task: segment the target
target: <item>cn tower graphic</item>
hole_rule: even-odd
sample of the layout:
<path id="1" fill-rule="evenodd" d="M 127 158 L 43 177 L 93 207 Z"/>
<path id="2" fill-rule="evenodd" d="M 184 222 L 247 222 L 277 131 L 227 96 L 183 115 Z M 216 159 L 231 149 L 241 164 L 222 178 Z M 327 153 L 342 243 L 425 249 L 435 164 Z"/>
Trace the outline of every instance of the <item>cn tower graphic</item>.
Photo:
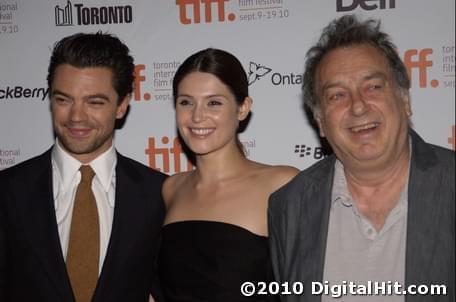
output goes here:
<path id="1" fill-rule="evenodd" d="M 62 8 L 58 5 L 55 6 L 55 22 L 56 26 L 71 26 L 73 25 L 72 14 L 72 5 L 70 1 L 67 1 L 67 2 L 66 6 Z"/>

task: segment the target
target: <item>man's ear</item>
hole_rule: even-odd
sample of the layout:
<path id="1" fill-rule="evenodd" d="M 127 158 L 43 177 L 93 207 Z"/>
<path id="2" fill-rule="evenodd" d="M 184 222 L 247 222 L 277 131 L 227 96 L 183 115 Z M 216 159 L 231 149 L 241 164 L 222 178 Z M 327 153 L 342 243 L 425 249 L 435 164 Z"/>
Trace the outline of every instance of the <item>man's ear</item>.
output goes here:
<path id="1" fill-rule="evenodd" d="M 238 113 L 238 120 L 241 121 L 245 119 L 248 115 L 252 106 L 253 101 L 250 97 L 246 97 L 243 102 L 243 104 L 239 106 Z"/>
<path id="2" fill-rule="evenodd" d="M 129 94 L 121 100 L 120 104 L 118 104 L 116 115 L 116 119 L 122 119 L 125 115 L 127 111 L 129 104 L 131 100 L 131 94 Z"/>
<path id="3" fill-rule="evenodd" d="M 404 103 L 404 110 L 407 117 L 411 117 L 412 115 L 411 104 L 410 99 L 410 95 L 407 91 L 407 93 L 403 93 L 402 92 L 401 97 Z"/>
<path id="4" fill-rule="evenodd" d="M 314 113 L 314 118 L 318 126 L 319 132 L 320 137 L 325 137 L 324 126 L 323 128 L 323 123 L 321 115 L 321 111 L 320 113 L 319 111 Z"/>

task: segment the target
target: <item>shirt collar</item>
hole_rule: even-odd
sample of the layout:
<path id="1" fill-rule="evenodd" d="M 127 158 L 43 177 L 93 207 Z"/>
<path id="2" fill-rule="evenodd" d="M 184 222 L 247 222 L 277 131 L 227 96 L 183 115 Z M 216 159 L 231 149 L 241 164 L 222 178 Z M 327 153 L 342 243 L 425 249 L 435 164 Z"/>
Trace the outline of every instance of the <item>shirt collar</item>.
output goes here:
<path id="1" fill-rule="evenodd" d="M 113 144 L 109 149 L 95 159 L 89 163 L 92 168 L 95 172 L 97 177 L 101 184 L 105 192 L 108 192 L 112 182 L 115 180 L 115 169 L 117 161 L 117 155 Z"/>
<path id="2" fill-rule="evenodd" d="M 344 205 L 349 206 L 353 205 L 352 200 L 351 194 L 348 190 L 347 183 L 342 162 L 338 159 L 336 159 L 334 177 L 331 201 L 332 199 L 331 207 L 338 201 L 343 203 Z M 407 183 L 401 193 L 400 201 L 405 199 L 405 202 L 407 202 L 408 195 L 407 193 L 408 183 L 407 179 Z M 410 156 L 409 157 L 409 174 L 410 172 L 410 162 L 411 154 L 412 150 L 411 143 L 412 138 L 409 136 L 408 140 Z"/>
<path id="3" fill-rule="evenodd" d="M 61 192 L 67 192 L 69 189 L 75 176 L 76 176 L 81 164 L 79 161 L 70 155 L 59 145 L 58 140 L 55 141 L 54 147 L 52 151 L 52 159 L 55 165 L 56 170 L 61 186 Z"/>
<path id="4" fill-rule="evenodd" d="M 332 201 L 331 205 L 332 205 L 338 201 L 342 202 L 348 206 L 352 204 L 350 191 L 348 191 L 346 179 L 344 172 L 344 168 L 342 163 L 337 159 L 336 159 L 333 185 L 332 196 Z"/>
<path id="5" fill-rule="evenodd" d="M 59 145 L 58 140 L 56 140 L 52 153 L 52 158 L 57 168 L 63 191 L 66 192 L 69 188 L 74 178 L 77 174 L 81 165 L 81 163 L 67 152 Z M 89 164 L 94 171 L 98 180 L 106 193 L 108 191 L 115 175 L 115 168 L 117 161 L 117 156 L 113 143 L 110 148 L 92 161 Z"/>

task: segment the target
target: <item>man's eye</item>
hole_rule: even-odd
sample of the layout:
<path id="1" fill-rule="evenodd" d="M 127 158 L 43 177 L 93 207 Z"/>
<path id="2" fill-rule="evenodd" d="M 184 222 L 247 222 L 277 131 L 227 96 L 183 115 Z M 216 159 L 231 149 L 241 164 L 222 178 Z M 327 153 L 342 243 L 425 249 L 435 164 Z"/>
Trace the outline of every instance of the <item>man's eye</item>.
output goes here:
<path id="1" fill-rule="evenodd" d="M 337 101 L 343 99 L 345 97 L 345 93 L 339 92 L 331 94 L 330 94 L 328 98 L 329 100 L 333 101 Z"/>
<path id="2" fill-rule="evenodd" d="M 383 86 L 379 84 L 371 84 L 373 85 L 369 85 L 368 89 L 371 91 L 379 90 L 383 88 Z"/>
<path id="3" fill-rule="evenodd" d="M 100 106 L 104 105 L 106 102 L 99 100 L 90 100 L 88 103 L 91 105 Z"/>
<path id="4" fill-rule="evenodd" d="M 57 103 L 65 103 L 69 102 L 69 100 L 65 98 L 59 97 L 54 97 L 54 101 Z"/>

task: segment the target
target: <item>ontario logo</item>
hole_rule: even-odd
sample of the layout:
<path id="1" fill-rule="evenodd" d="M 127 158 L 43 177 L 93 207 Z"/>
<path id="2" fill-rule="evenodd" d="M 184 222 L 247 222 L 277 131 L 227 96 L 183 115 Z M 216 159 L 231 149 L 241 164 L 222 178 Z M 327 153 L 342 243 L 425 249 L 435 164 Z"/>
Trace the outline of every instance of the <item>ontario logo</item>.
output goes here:
<path id="1" fill-rule="evenodd" d="M 254 83 L 261 78 L 272 71 L 272 69 L 268 67 L 258 64 L 254 62 L 250 62 L 249 64 L 248 79 L 248 85 L 250 85 Z"/>
<path id="2" fill-rule="evenodd" d="M 109 24 L 133 23 L 133 13 L 132 6 L 128 5 L 123 6 L 119 5 L 113 6 L 106 6 L 92 7 L 86 6 L 82 3 L 75 3 L 73 4 L 68 0 L 65 6 L 57 5 L 55 7 L 55 25 L 58 26 L 90 25 Z"/>
<path id="3" fill-rule="evenodd" d="M 302 75 L 298 73 L 287 73 L 273 72 L 272 68 L 266 66 L 252 61 L 251 60 L 249 64 L 248 77 L 248 84 L 251 85 L 270 73 L 270 79 L 271 83 L 275 86 L 290 85 L 302 85 Z"/>

